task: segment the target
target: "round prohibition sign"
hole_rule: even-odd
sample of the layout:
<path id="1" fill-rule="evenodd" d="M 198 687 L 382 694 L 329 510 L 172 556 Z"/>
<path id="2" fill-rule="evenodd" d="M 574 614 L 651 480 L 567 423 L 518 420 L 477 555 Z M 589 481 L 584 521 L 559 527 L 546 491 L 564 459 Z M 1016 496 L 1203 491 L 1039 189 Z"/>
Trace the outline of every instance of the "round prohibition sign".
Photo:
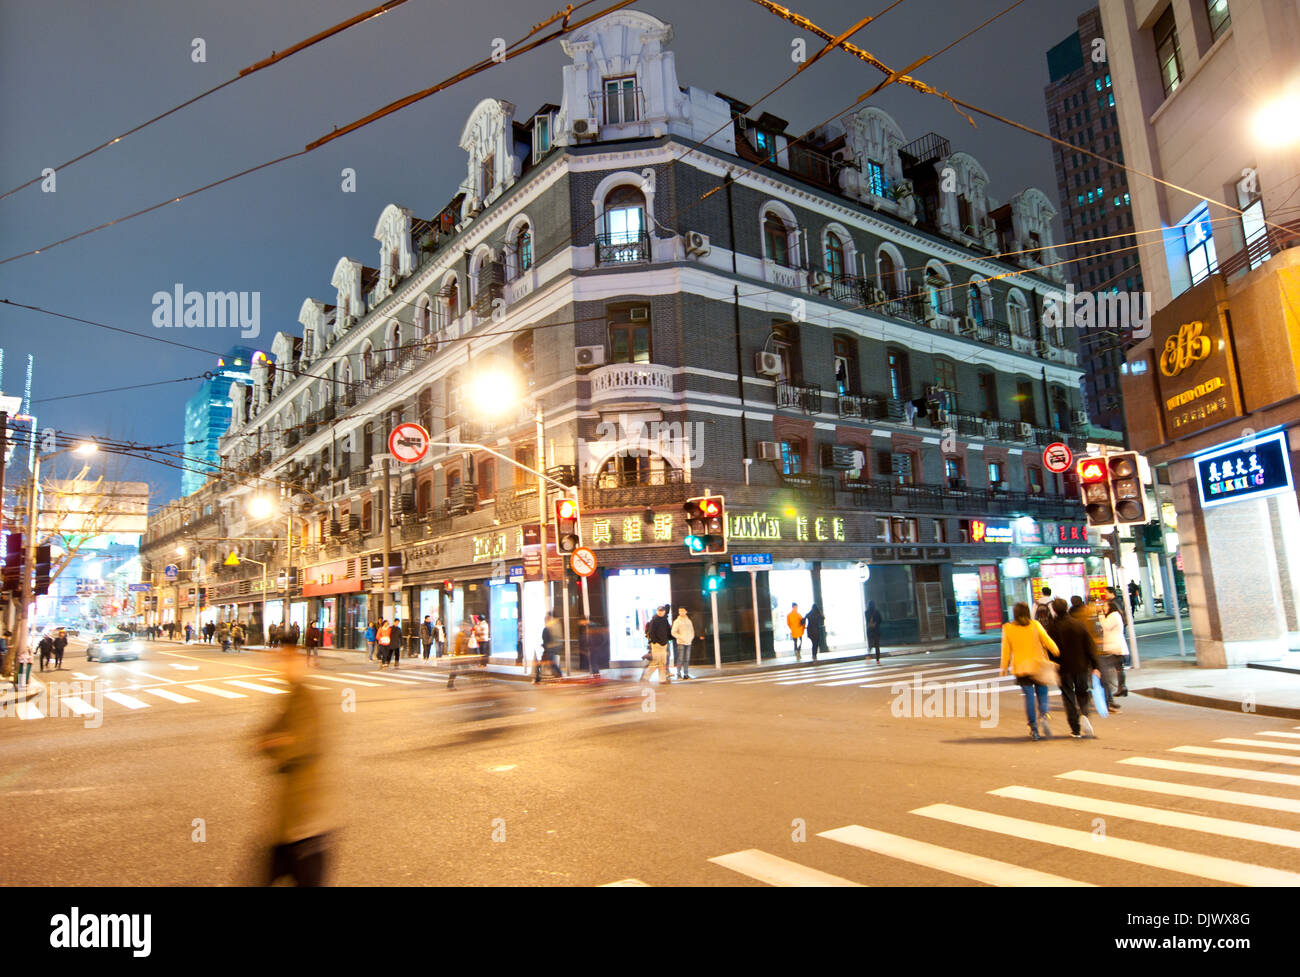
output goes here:
<path id="1" fill-rule="evenodd" d="M 388 440 L 389 452 L 396 460 L 406 463 L 418 462 L 429 450 L 429 434 L 421 425 L 411 422 L 400 423 L 391 433 Z"/>
<path id="2" fill-rule="evenodd" d="M 1043 452 L 1043 461 L 1046 468 L 1054 474 L 1063 474 L 1069 470 L 1073 461 L 1073 456 L 1071 450 L 1065 443 L 1055 442 L 1047 445 Z"/>
<path id="3" fill-rule="evenodd" d="M 591 549 L 584 547 L 578 547 L 571 555 L 570 561 L 573 572 L 581 577 L 589 577 L 595 572 L 597 564 L 597 557 Z"/>

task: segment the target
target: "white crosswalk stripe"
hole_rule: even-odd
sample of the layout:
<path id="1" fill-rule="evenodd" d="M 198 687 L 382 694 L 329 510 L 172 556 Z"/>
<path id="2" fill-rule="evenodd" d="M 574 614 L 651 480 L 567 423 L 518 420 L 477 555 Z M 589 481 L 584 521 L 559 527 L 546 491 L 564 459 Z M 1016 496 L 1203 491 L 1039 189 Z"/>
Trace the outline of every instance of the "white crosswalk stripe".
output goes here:
<path id="1" fill-rule="evenodd" d="M 1279 764 L 1300 766 L 1300 757 L 1293 757 L 1285 755 L 1236 750 L 1223 749 L 1211 747 L 1181 746 L 1169 748 L 1171 752 L 1185 753 L 1219 758 L 1241 760 L 1254 760 Z"/>
<path id="2" fill-rule="evenodd" d="M 317 672 L 312 674 L 312 680 L 320 680 L 339 683 L 350 686 L 375 687 L 381 687 L 382 683 L 362 680 L 354 678 L 350 679 L 346 679 Z"/>
<path id="3" fill-rule="evenodd" d="M 1254 807 L 1300 814 L 1300 799 L 1264 795 L 1247 792 L 1131 777 L 1081 770 L 1076 770 L 1056 775 L 1061 779 L 1136 790 L 1173 796 L 1194 798 L 1229 804 Z"/>
<path id="4" fill-rule="evenodd" d="M 288 690 L 275 687 L 264 684 L 241 680 L 227 680 L 227 684 L 240 688 L 272 695 L 282 695 L 289 694 Z"/>
<path id="5" fill-rule="evenodd" d="M 711 858 L 707 860 L 730 870 L 773 886 L 858 887 L 862 884 L 808 867 L 757 849 L 749 849 Z"/>
<path id="6" fill-rule="evenodd" d="M 348 676 L 357 679 L 363 679 L 386 683 L 402 685 L 414 685 L 418 683 L 408 679 L 395 678 L 390 676 L 382 676 L 370 674 L 360 675 L 353 673 L 342 673 L 341 671 L 340 675 Z"/>
<path id="7" fill-rule="evenodd" d="M 208 685 L 195 683 L 186 685 L 185 688 L 194 691 L 229 699 L 247 698 L 244 694 Z"/>
<path id="8" fill-rule="evenodd" d="M 1300 744 L 1280 742 L 1273 742 L 1240 738 L 1227 737 L 1214 740 L 1214 742 L 1235 745 L 1261 747 L 1285 750 L 1300 751 Z"/>
<path id="9" fill-rule="evenodd" d="M 103 693 L 104 698 L 123 706 L 131 710 L 149 708 L 150 704 L 135 697 L 122 693 L 108 691 Z"/>
<path id="10" fill-rule="evenodd" d="M 44 712 L 32 702 L 28 701 L 17 704 L 15 712 L 21 720 L 29 720 L 46 718 Z"/>
<path id="11" fill-rule="evenodd" d="M 77 716 L 87 716 L 97 714 L 100 710 L 76 696 L 58 696 L 57 701 L 57 711 L 53 700 L 50 704 L 51 714 L 71 712 Z"/>
<path id="12" fill-rule="evenodd" d="M 819 833 L 820 837 L 973 880 L 996 886 L 1085 886 L 1090 885 L 1047 873 L 931 844 L 857 825 L 852 825 Z"/>
<path id="13" fill-rule="evenodd" d="M 168 689 L 146 689 L 142 691 L 146 694 L 152 695 L 165 700 L 177 703 L 196 703 L 198 700 L 172 691 Z"/>
<path id="14" fill-rule="evenodd" d="M 1130 757 L 1119 759 L 1119 763 L 1145 767 L 1208 776 L 1225 777 L 1296 786 L 1300 786 L 1300 775 L 1225 766 L 1170 760 L 1163 758 Z"/>
<path id="15" fill-rule="evenodd" d="M 1300 739 L 1300 733 L 1281 731 L 1261 731 L 1256 735 L 1286 738 Z"/>

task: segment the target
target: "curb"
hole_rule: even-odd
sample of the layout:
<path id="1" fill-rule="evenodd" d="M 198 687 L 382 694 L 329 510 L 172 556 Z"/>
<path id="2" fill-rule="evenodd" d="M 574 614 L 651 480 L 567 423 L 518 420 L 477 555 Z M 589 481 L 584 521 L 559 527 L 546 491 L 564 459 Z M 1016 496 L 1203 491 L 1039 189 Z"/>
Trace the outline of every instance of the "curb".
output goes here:
<path id="1" fill-rule="evenodd" d="M 0 695 L 0 707 L 6 707 L 28 701 L 38 696 L 45 685 L 34 678 L 25 685 L 25 695 L 20 697 L 10 683 L 10 688 Z"/>
<path id="2" fill-rule="evenodd" d="M 1133 691 L 1138 694 L 1153 698 L 1189 705 L 1235 712 L 1243 712 L 1241 700 L 1223 699 L 1212 696 L 1189 693 L 1179 690 L 1152 687 Z M 1300 708 L 1263 705 L 1258 705 L 1247 714 L 1261 715 L 1291 719 L 1300 719 Z"/>

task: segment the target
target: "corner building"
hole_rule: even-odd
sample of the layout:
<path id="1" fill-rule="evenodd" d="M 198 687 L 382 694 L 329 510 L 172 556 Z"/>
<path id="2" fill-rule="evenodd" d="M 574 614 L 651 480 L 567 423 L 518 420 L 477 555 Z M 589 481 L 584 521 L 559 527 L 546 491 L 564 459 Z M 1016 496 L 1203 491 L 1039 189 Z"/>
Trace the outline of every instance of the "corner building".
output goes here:
<path id="1" fill-rule="evenodd" d="M 1044 312 L 1061 294 L 1047 197 L 1031 188 L 999 204 L 979 163 L 933 132 L 910 140 L 886 113 L 871 107 L 797 144 L 784 121 L 721 95 L 679 86 L 668 25 L 641 11 L 619 11 L 566 39 L 561 99 L 522 117 L 511 102 L 489 98 L 477 105 L 460 135 L 467 177 L 449 202 L 429 218 L 393 204 L 379 216 L 375 267 L 345 256 L 334 267 L 331 298 L 303 302 L 300 337 L 283 331 L 236 396 L 217 490 L 234 535 L 259 535 L 247 501 L 269 483 L 283 486 L 277 520 L 290 552 L 273 543 L 258 559 L 292 567 L 290 603 L 324 626 L 328 642 L 358 647 L 365 621 L 381 614 L 383 467 L 389 433 L 402 419 L 426 426 L 436 445 L 415 465 L 391 461 L 391 600 L 407 630 L 428 614 L 453 626 L 470 613 L 488 616 L 494 658 L 537 654 L 544 613 L 563 601 L 557 557 L 544 589 L 536 549 L 537 479 L 473 443 L 579 488 L 583 540 L 599 558 L 586 590 L 593 622 L 608 626 L 613 663 L 640 660 L 643 622 L 657 604 L 689 607 L 712 655 L 713 618 L 702 585 L 707 561 L 685 550 L 682 503 L 707 491 L 726 496 L 731 553 L 750 554 L 763 568 L 730 574 L 719 595 L 717 631 L 724 661 L 790 649 L 785 619 L 791 604 L 824 606 L 833 648 L 863 644 L 866 600 L 884 611 L 886 643 L 933 640 L 999 626 L 1009 602 L 1028 597 L 1047 545 L 1006 573 L 1014 523 L 1039 543 L 1080 538 L 1075 488 L 1043 469 L 1042 447 L 1086 432 L 1076 353 Z M 485 417 L 469 394 L 475 381 L 504 371 L 522 378 L 525 397 L 503 390 L 508 416 Z M 570 573 L 570 616 L 581 614 L 580 587 Z M 1089 557 L 1069 554 L 1082 588 Z"/>

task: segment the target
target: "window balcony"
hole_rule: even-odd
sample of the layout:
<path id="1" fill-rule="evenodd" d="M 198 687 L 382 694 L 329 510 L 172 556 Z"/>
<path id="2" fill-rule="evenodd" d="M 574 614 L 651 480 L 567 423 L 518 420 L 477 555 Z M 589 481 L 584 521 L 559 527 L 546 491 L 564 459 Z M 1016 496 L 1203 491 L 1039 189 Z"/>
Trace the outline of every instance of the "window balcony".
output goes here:
<path id="1" fill-rule="evenodd" d="M 657 470 L 607 471 L 582 476 L 582 506 L 598 509 L 634 508 L 685 502 L 690 485 L 685 480 L 683 470 L 666 468 Z"/>
<path id="2" fill-rule="evenodd" d="M 634 236 L 622 233 L 597 235 L 595 241 L 595 258 L 597 266 L 602 266 L 649 262 L 651 255 L 649 233 L 643 232 Z"/>
<path id="3" fill-rule="evenodd" d="M 800 473 L 795 474 L 781 474 L 781 481 L 783 488 L 794 491 L 802 498 L 810 503 L 825 505 L 833 505 L 835 492 L 835 476 Z"/>
<path id="4" fill-rule="evenodd" d="M 633 401 L 651 397 L 673 397 L 674 374 L 672 368 L 652 363 L 622 363 L 604 366 L 591 371 L 587 376 L 590 386 L 589 399 L 591 403 L 628 400 Z"/>
<path id="5" fill-rule="evenodd" d="M 818 387 L 793 384 L 783 381 L 777 381 L 775 400 L 777 409 L 798 410 L 808 414 L 817 414 L 822 412 L 823 391 Z"/>

